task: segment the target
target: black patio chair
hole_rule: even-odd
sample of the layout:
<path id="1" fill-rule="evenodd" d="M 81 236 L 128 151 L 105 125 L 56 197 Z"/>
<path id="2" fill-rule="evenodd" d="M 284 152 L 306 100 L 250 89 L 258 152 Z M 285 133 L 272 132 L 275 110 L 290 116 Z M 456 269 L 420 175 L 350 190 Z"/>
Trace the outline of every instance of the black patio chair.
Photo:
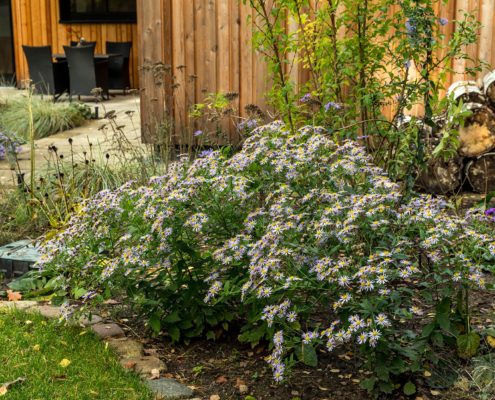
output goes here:
<path id="1" fill-rule="evenodd" d="M 66 61 L 57 62 L 53 62 L 52 55 L 51 46 L 28 46 L 22 45 L 27 60 L 31 82 L 35 86 L 35 91 L 41 94 L 53 95 L 55 100 L 59 98 L 64 92 L 69 91 L 69 74 L 68 65 Z"/>
<path id="2" fill-rule="evenodd" d="M 108 60 L 101 60 L 96 62 L 94 56 L 94 47 L 90 46 L 72 47 L 64 46 L 64 50 L 66 55 L 69 68 L 70 84 L 70 100 L 74 95 L 81 96 L 87 96 L 94 95 L 93 89 L 101 88 L 102 94 L 109 98 L 108 73 Z"/>
<path id="3" fill-rule="evenodd" d="M 96 47 L 97 42 L 95 41 L 84 41 L 81 45 L 80 43 L 79 41 L 70 41 L 70 46 L 72 47 L 85 46 L 91 46 Z"/>
<path id="4" fill-rule="evenodd" d="M 129 69 L 130 63 L 130 58 L 132 46 L 132 42 L 112 42 L 106 41 L 106 50 L 107 54 L 119 54 L 119 56 L 109 57 L 109 89 L 122 89 L 126 94 L 126 89 L 130 89 L 130 73 Z"/>

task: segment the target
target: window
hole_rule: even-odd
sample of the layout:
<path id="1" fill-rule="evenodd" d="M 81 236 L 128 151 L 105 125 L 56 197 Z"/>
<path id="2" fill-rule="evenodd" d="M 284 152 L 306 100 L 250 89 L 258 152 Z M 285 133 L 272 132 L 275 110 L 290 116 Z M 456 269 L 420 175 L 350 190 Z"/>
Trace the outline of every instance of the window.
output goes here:
<path id="1" fill-rule="evenodd" d="M 59 0 L 60 8 L 60 22 L 65 23 L 99 23 L 112 22 L 131 23 L 136 22 L 136 0 Z"/>

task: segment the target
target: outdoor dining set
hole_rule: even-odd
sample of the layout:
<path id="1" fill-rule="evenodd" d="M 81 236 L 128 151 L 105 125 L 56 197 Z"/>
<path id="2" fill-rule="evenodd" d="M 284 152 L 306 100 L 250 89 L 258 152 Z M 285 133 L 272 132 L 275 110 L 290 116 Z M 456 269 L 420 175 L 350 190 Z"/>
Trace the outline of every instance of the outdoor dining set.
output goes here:
<path id="1" fill-rule="evenodd" d="M 96 88 L 101 89 L 102 98 L 109 99 L 109 90 L 118 89 L 125 91 L 130 88 L 129 64 L 132 42 L 106 42 L 106 54 L 95 54 L 96 42 L 71 42 L 69 46 L 64 46 L 64 54 L 53 54 L 50 46 L 23 46 L 29 69 L 30 79 L 37 93 L 53 95 L 54 101 L 67 92 L 71 101 L 74 96 L 94 96 Z"/>

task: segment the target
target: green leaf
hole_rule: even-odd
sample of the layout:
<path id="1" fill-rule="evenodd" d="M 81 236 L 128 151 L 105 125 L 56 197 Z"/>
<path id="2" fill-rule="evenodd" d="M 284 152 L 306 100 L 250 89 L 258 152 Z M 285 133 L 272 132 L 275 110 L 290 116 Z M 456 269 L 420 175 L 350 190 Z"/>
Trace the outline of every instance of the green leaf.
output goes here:
<path id="1" fill-rule="evenodd" d="M 214 331 L 211 331 L 211 330 L 207 332 L 206 336 L 208 340 L 214 340 L 216 339 L 216 335 L 215 335 Z"/>
<path id="2" fill-rule="evenodd" d="M 180 334 L 180 329 L 175 326 L 171 326 L 167 328 L 167 331 L 173 341 L 175 342 L 179 341 L 181 335 Z"/>
<path id="3" fill-rule="evenodd" d="M 416 385 L 409 381 L 404 385 L 403 390 L 404 394 L 408 396 L 410 396 L 416 393 Z"/>
<path id="4" fill-rule="evenodd" d="M 461 358 L 465 358 L 467 359 L 473 357 L 477 352 L 479 348 L 480 344 L 480 336 L 475 332 L 471 332 L 471 333 L 463 335 L 458 336 L 457 341 L 458 354 Z"/>
<path id="5" fill-rule="evenodd" d="M 438 324 L 440 328 L 448 332 L 450 331 L 450 323 L 451 305 L 451 301 L 449 298 L 445 298 L 436 306 L 436 319 Z"/>
<path id="6" fill-rule="evenodd" d="M 378 379 L 373 377 L 371 378 L 366 379 L 362 381 L 361 381 L 360 385 L 361 387 L 369 392 L 372 392 L 378 380 Z"/>
<path id="7" fill-rule="evenodd" d="M 163 321 L 169 324 L 175 323 L 181 321 L 181 319 L 179 316 L 179 315 L 178 311 L 175 311 L 165 317 Z"/>
<path id="8" fill-rule="evenodd" d="M 313 367 L 316 367 L 318 364 L 318 358 L 315 350 L 312 345 L 305 344 L 301 344 L 295 348 L 295 352 L 298 359 L 306 365 Z"/>
<path id="9" fill-rule="evenodd" d="M 73 295 L 76 300 L 79 299 L 87 293 L 87 290 L 83 288 L 78 288 L 74 289 Z"/>
<path id="10" fill-rule="evenodd" d="M 161 328 L 161 321 L 159 316 L 157 313 L 153 313 L 150 317 L 148 322 L 154 333 L 158 334 L 160 332 Z"/>

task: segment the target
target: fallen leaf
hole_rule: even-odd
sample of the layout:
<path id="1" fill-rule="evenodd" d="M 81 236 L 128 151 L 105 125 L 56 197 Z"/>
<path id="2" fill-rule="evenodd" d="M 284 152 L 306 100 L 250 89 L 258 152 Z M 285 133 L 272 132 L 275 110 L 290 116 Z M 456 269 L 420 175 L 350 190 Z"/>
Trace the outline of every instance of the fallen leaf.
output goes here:
<path id="1" fill-rule="evenodd" d="M 216 394 L 215 395 L 211 395 L 210 398 L 210 400 L 221 400 L 220 396 Z"/>
<path id="2" fill-rule="evenodd" d="M 432 376 L 431 372 L 430 372 L 427 370 L 424 371 L 424 376 L 426 377 L 430 377 Z"/>
<path id="3" fill-rule="evenodd" d="M 238 389 L 240 394 L 244 394 L 248 393 L 249 389 L 247 385 L 243 384 L 241 384 Z"/>
<path id="4" fill-rule="evenodd" d="M 490 346 L 490 347 L 495 348 L 495 337 L 491 336 L 487 336 L 487 341 Z"/>
<path id="5" fill-rule="evenodd" d="M 235 387 L 238 388 L 242 385 L 246 385 L 245 381 L 241 380 L 243 379 L 237 378 L 236 381 Z"/>
<path id="6" fill-rule="evenodd" d="M 7 297 L 8 301 L 14 302 L 19 301 L 23 298 L 22 297 L 21 293 L 10 290 L 7 290 Z"/>
<path id="7" fill-rule="evenodd" d="M 111 299 L 104 301 L 103 305 L 104 304 L 109 305 L 116 305 L 120 304 L 120 302 L 113 299 Z"/>
<path id="8" fill-rule="evenodd" d="M 62 359 L 59 364 L 62 368 L 67 368 L 71 363 L 71 361 L 67 359 Z"/>
<path id="9" fill-rule="evenodd" d="M 33 346 L 33 350 L 36 351 L 40 351 L 40 346 L 41 345 L 37 344 Z"/>
<path id="10" fill-rule="evenodd" d="M 430 390 L 430 393 L 434 396 L 439 396 L 441 393 L 439 391 L 435 390 Z"/>
<path id="11" fill-rule="evenodd" d="M 152 369 L 151 371 L 151 375 L 149 379 L 151 380 L 155 380 L 160 378 L 160 370 L 158 369 Z"/>
<path id="12" fill-rule="evenodd" d="M 225 376 L 221 375 L 222 376 L 217 377 L 215 380 L 216 383 L 223 384 L 227 382 L 228 380 Z"/>
<path id="13" fill-rule="evenodd" d="M 22 377 L 13 381 L 7 382 L 0 386 L 0 396 L 3 396 L 7 394 L 9 388 L 14 385 L 20 383 L 24 382 L 27 379 L 23 377 Z"/>
<path id="14" fill-rule="evenodd" d="M 124 366 L 125 369 L 132 369 L 136 366 L 136 362 L 130 361 L 129 361 L 125 363 Z"/>
<path id="15" fill-rule="evenodd" d="M 331 369 L 330 372 L 334 373 L 338 373 L 341 371 L 338 369 Z"/>

